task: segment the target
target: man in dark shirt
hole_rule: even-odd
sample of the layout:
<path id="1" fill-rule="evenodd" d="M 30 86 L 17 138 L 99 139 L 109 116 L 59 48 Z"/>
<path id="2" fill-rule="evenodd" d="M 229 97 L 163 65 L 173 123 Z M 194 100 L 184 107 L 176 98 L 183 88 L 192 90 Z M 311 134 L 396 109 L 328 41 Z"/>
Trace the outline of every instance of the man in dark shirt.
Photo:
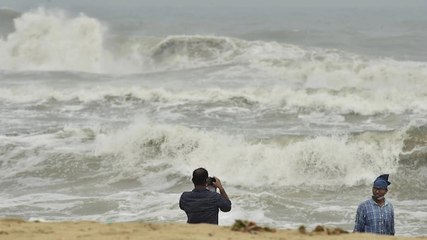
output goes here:
<path id="1" fill-rule="evenodd" d="M 193 190 L 189 192 L 184 192 L 181 196 L 179 204 L 180 208 L 186 212 L 188 218 L 187 223 L 199 223 L 218 224 L 218 216 L 219 210 L 226 212 L 231 211 L 231 203 L 219 179 L 215 177 L 215 181 L 211 184 L 216 188 L 218 188 L 220 193 L 208 190 L 207 187 L 208 171 L 203 168 L 194 169 L 192 180 L 195 186 Z"/>

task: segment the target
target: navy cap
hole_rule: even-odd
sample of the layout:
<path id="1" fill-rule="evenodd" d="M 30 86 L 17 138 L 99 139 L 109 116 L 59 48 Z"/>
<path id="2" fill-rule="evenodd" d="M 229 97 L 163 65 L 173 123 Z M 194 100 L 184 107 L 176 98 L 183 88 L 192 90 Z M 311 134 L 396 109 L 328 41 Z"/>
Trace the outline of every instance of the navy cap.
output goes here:
<path id="1" fill-rule="evenodd" d="M 384 174 L 376 178 L 376 180 L 374 182 L 373 187 L 383 189 L 387 189 L 388 185 L 389 185 L 392 183 L 388 181 L 389 174 Z"/>

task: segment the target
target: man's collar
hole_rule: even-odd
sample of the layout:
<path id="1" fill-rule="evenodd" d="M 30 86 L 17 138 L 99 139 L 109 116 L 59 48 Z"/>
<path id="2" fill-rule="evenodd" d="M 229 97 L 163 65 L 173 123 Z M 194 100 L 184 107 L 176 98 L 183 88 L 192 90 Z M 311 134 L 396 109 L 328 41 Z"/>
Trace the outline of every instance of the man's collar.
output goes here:
<path id="1" fill-rule="evenodd" d="M 371 196 L 370 201 L 371 203 L 378 206 L 380 206 L 382 205 L 380 205 L 376 202 L 374 201 L 372 197 Z M 382 206 L 385 206 L 389 204 L 389 203 L 385 198 L 384 200 L 384 204 Z"/>
<path id="2" fill-rule="evenodd" d="M 193 189 L 193 192 L 197 192 L 210 191 L 208 189 L 204 188 L 197 187 Z"/>

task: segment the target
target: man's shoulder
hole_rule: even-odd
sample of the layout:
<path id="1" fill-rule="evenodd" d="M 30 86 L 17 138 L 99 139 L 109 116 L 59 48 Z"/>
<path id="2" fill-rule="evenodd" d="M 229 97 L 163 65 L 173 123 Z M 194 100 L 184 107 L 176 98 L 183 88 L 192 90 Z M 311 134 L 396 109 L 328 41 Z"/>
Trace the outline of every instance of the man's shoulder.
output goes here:
<path id="1" fill-rule="evenodd" d="M 190 191 L 185 191 L 181 194 L 181 198 L 183 196 L 200 195 L 208 195 L 210 193 L 216 194 L 213 192 L 211 192 L 207 190 L 192 190 Z"/>
<path id="2" fill-rule="evenodd" d="M 367 199 L 363 201 L 359 204 L 359 209 L 361 207 L 365 207 L 372 204 L 372 199 Z"/>
<path id="3" fill-rule="evenodd" d="M 189 196 L 192 195 L 193 192 L 191 191 L 184 191 L 181 195 L 181 199 Z"/>
<path id="4" fill-rule="evenodd" d="M 385 199 L 385 204 L 392 208 L 393 208 L 393 205 L 390 201 L 386 200 Z"/>

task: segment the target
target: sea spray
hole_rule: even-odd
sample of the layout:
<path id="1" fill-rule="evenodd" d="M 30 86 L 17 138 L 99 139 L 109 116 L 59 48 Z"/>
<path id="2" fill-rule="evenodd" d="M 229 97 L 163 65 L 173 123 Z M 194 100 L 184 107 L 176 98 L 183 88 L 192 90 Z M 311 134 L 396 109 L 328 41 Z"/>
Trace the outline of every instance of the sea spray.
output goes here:
<path id="1" fill-rule="evenodd" d="M 104 29 L 98 20 L 83 15 L 73 18 L 67 17 L 65 13 L 61 11 L 54 11 L 38 8 L 39 9 L 23 14 L 20 18 L 14 19 L 16 31 L 8 35 L 7 39 L 1 42 L 0 48 L 2 57 L 1 64 L 3 69 L 20 70 L 62 70 L 83 71 L 98 72 L 102 71 L 101 67 L 104 60 L 110 57 L 103 47 Z"/>
<path id="2" fill-rule="evenodd" d="M 0 88 L 1 100 L 13 102 L 46 102 L 50 99 L 55 99 L 62 102 L 76 99 L 88 104 L 95 101 L 105 102 L 113 98 L 122 99 L 124 104 L 127 100 L 144 101 L 151 104 L 170 106 L 179 105 L 206 104 L 212 106 L 219 106 L 223 102 L 235 102 L 238 98 L 252 106 L 257 106 L 261 109 L 276 109 L 292 114 L 299 113 L 303 115 L 307 115 L 312 112 L 344 115 L 351 114 L 357 114 L 367 116 L 378 114 L 401 114 L 405 113 L 417 115 L 423 114 L 427 107 L 423 102 L 427 100 L 422 88 L 411 93 L 397 91 L 400 85 L 396 85 L 393 89 L 384 89 L 378 93 L 370 90 L 351 88 L 338 91 L 323 89 L 293 89 L 280 84 L 273 86 L 267 86 L 262 89 L 252 86 L 244 86 L 232 89 L 223 89 L 215 87 L 200 89 L 193 89 L 189 86 L 185 89 L 177 89 L 171 84 L 163 86 L 149 76 L 142 76 L 139 82 L 131 86 L 119 86 L 123 80 L 128 81 L 125 76 L 121 80 L 108 82 L 111 85 L 98 85 L 94 86 L 91 80 L 69 88 L 55 87 L 55 83 L 45 84 L 41 80 L 35 89 L 33 83 L 26 85 L 21 85 L 11 82 L 9 87 Z M 83 89 L 79 86 L 88 86 Z"/>
<path id="3" fill-rule="evenodd" d="M 118 170 L 129 172 L 130 176 L 153 172 L 161 174 L 180 174 L 184 176 L 199 166 L 205 166 L 213 172 L 221 175 L 225 181 L 242 186 L 260 186 L 264 185 L 289 186 L 305 185 L 338 186 L 344 185 L 353 186 L 368 181 L 379 172 L 386 172 L 395 173 L 398 166 L 398 160 L 397 156 L 400 151 L 399 137 L 390 141 L 386 139 L 378 143 L 372 142 L 372 139 L 352 138 L 348 136 L 322 136 L 310 138 L 284 145 L 256 143 L 251 143 L 238 136 L 228 136 L 220 133 L 202 131 L 176 126 L 159 125 L 144 121 L 139 121 L 125 129 L 97 137 L 97 155 L 104 156 L 112 156 Z"/>

